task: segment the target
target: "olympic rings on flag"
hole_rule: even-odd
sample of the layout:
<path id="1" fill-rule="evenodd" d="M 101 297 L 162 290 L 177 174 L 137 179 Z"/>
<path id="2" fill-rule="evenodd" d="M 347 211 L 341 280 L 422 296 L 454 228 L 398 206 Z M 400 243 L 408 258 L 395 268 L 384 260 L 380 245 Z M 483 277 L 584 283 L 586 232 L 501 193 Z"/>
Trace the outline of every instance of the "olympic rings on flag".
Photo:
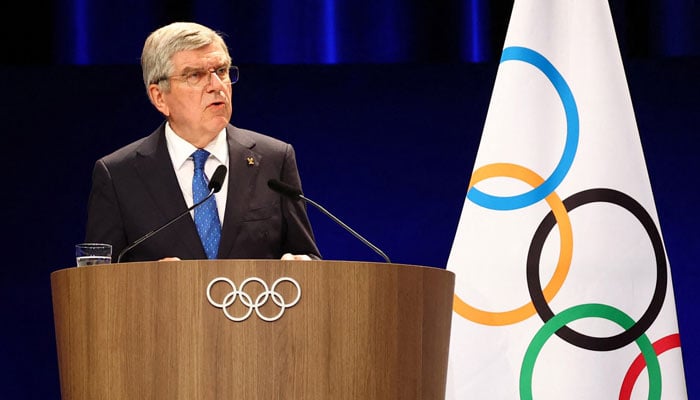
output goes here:
<path id="1" fill-rule="evenodd" d="M 289 277 L 284 277 L 277 279 L 270 288 L 265 281 L 257 277 L 251 277 L 244 280 L 238 289 L 233 281 L 224 277 L 219 277 L 212 280 L 207 287 L 207 299 L 212 306 L 222 309 L 227 318 L 235 322 L 240 322 L 249 318 L 253 311 L 264 321 L 271 322 L 278 320 L 284 313 L 285 309 L 292 307 L 298 303 L 301 297 L 301 288 L 297 281 Z M 225 295 L 221 302 L 215 301 L 212 297 L 211 291 L 213 286 L 220 282 L 224 282 L 231 286 L 231 291 Z M 290 302 L 286 302 L 281 293 L 276 290 L 278 285 L 283 282 L 289 282 L 296 288 L 296 296 Z M 279 312 L 275 315 L 269 317 L 264 315 L 260 309 L 267 303 L 269 299 L 280 308 Z M 229 309 L 236 301 L 238 297 L 242 305 L 247 307 L 247 311 L 241 316 L 234 316 L 230 314 Z M 256 282 L 262 286 L 262 292 L 258 294 L 253 302 L 252 296 L 245 291 L 246 285 L 251 282 Z"/>
<path id="2" fill-rule="evenodd" d="M 569 173 L 579 146 L 579 113 L 573 93 L 562 75 L 546 57 L 531 49 L 514 46 L 503 49 L 501 61 L 521 61 L 538 69 L 552 84 L 561 101 L 566 119 L 566 134 L 562 155 L 549 177 L 545 178 L 527 167 L 505 162 L 492 163 L 479 167 L 473 172 L 466 195 L 472 203 L 491 210 L 506 211 L 520 209 L 545 200 L 551 211 L 545 215 L 532 237 L 526 260 L 524 262 L 530 302 L 512 310 L 496 312 L 479 309 L 466 303 L 455 292 L 453 306 L 455 313 L 471 321 L 485 325 L 507 325 L 523 321 L 537 313 L 544 323 L 531 340 L 521 365 L 520 386 L 520 399 L 532 399 L 532 378 L 535 363 L 545 342 L 554 334 L 578 348 L 596 351 L 609 351 L 619 349 L 635 341 L 642 351 L 630 367 L 620 389 L 620 399 L 628 398 L 639 375 L 646 365 L 648 374 L 649 398 L 661 398 L 661 374 L 658 355 L 674 347 L 681 347 L 677 333 L 665 337 L 652 344 L 646 333 L 660 315 L 667 294 L 668 269 L 663 241 L 654 219 L 638 201 L 623 192 L 607 188 L 596 188 L 580 191 L 562 201 L 557 193 L 557 189 Z M 656 262 L 656 283 L 648 307 L 637 321 L 615 307 L 602 304 L 583 304 L 571 307 L 555 315 L 549 304 L 562 287 L 571 267 L 573 251 L 573 233 L 570 212 L 580 206 L 597 202 L 604 202 L 621 207 L 635 217 L 648 235 Z M 624 329 L 621 333 L 607 337 L 595 337 L 582 334 L 568 327 L 569 323 L 584 318 L 604 318 L 616 323 Z M 515 178 L 531 186 L 531 190 L 511 196 L 500 196 L 484 193 L 475 186 L 483 180 L 500 177 Z M 540 281 L 540 259 L 548 236 L 556 225 L 559 236 L 559 258 L 552 276 L 543 290 Z"/>

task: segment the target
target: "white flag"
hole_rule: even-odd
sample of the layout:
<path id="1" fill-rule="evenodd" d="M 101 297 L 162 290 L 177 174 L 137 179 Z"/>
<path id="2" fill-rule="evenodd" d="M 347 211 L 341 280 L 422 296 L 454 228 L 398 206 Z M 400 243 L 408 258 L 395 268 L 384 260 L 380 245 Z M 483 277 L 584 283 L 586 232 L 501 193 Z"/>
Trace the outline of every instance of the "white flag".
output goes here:
<path id="1" fill-rule="evenodd" d="M 515 0 L 514 6 L 473 172 L 447 267 L 457 275 L 447 386 L 447 399 L 687 399 L 671 275 L 624 71 L 607 0 Z"/>

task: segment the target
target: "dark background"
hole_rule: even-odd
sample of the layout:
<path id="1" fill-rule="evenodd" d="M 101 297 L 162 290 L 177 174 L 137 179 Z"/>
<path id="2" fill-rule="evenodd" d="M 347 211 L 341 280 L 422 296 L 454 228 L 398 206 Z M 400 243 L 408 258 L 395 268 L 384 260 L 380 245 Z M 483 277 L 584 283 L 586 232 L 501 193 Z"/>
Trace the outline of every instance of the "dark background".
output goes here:
<path id="1" fill-rule="evenodd" d="M 47 399 L 60 397 L 50 293 L 50 272 L 74 265 L 72 246 L 82 240 L 92 165 L 97 158 L 152 131 L 162 120 L 146 99 L 138 64 L 142 43 L 150 31 L 173 20 L 194 20 L 224 31 L 236 63 L 241 66 L 241 81 L 234 86 L 234 124 L 272 135 L 295 144 L 306 195 L 331 211 L 387 253 L 393 262 L 445 267 L 463 203 L 495 76 L 513 1 L 366 0 L 153 1 L 60 0 L 44 4 L 18 4 L 15 13 L 3 13 L 0 113 L 6 145 L 0 164 L 4 184 L 5 258 L 0 274 L 0 299 L 3 323 L 0 332 L 0 398 Z M 673 278 L 689 398 L 699 397 L 700 355 L 695 289 L 700 282 L 695 255 L 700 247 L 696 206 L 699 200 L 697 151 L 700 122 L 700 3 L 694 0 L 666 1 L 610 1 Z M 326 259 L 380 261 L 382 259 L 312 207 L 309 211 L 320 249 Z"/>

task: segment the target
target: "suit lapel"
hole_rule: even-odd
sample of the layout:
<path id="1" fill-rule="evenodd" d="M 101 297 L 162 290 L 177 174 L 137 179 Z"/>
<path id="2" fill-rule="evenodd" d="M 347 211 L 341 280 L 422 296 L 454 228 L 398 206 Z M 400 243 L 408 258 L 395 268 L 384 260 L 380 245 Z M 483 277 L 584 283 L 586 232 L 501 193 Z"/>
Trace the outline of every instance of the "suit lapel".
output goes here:
<path id="1" fill-rule="evenodd" d="M 140 156 L 135 159 L 134 167 L 144 186 L 155 203 L 154 215 L 159 215 L 155 224 L 154 229 L 181 214 L 186 210 L 187 206 L 182 194 L 167 148 L 163 124 L 152 134 L 146 139 L 137 151 Z M 176 237 L 182 247 L 188 249 L 192 258 L 206 258 L 202 245 L 192 218 L 184 215 L 179 221 L 167 229 L 177 229 Z"/>
<path id="2" fill-rule="evenodd" d="M 253 196 L 262 155 L 254 151 L 255 140 L 230 124 L 227 128 L 227 137 L 229 149 L 229 174 L 226 206 L 219 252 L 219 258 L 230 258 L 230 254 L 234 251 L 234 245 L 241 229 L 241 220 L 253 202 Z"/>

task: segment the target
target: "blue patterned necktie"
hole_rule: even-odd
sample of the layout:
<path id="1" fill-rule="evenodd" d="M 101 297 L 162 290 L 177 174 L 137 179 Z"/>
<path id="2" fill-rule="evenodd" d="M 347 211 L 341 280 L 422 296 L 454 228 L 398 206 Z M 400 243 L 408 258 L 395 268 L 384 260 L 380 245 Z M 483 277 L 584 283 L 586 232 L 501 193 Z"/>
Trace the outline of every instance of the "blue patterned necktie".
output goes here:
<path id="1" fill-rule="evenodd" d="M 215 199 L 212 195 L 212 197 L 194 210 L 194 221 L 206 254 L 209 259 L 215 259 L 217 256 L 221 233 L 221 228 Z M 192 154 L 194 162 L 194 172 L 192 185 L 194 205 L 205 198 L 209 193 L 208 183 L 205 175 L 204 168 L 205 163 L 210 153 L 203 149 L 199 149 Z"/>

